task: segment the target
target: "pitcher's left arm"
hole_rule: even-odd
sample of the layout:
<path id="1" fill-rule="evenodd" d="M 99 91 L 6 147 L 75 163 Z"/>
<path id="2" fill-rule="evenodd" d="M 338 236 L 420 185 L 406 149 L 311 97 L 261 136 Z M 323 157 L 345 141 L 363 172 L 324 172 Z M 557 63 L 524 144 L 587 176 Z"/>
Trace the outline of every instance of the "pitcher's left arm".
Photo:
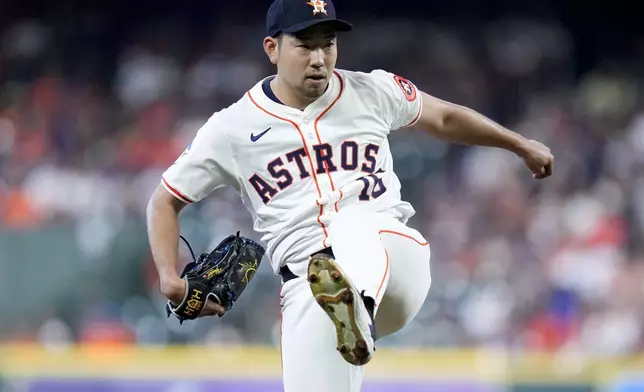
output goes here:
<path id="1" fill-rule="evenodd" d="M 502 126 L 472 109 L 442 100 L 420 91 L 422 98 L 422 108 L 420 117 L 413 127 L 427 132 L 438 139 L 460 144 L 501 148 L 512 152 L 522 158 L 527 167 L 531 170 L 534 178 L 540 179 L 552 176 L 554 165 L 554 158 L 548 147 L 537 141 L 528 139 Z"/>

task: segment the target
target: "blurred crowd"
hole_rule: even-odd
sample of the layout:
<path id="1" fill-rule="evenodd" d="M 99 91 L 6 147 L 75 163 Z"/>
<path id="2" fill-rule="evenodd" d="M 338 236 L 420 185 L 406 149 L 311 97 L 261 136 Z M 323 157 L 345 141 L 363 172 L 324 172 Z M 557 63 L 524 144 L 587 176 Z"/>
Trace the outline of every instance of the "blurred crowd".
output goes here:
<path id="1" fill-rule="evenodd" d="M 432 246 L 433 286 L 425 305 L 412 325 L 381 344 L 418 347 L 500 347 L 516 350 L 555 350 L 615 355 L 632 353 L 644 349 L 644 110 L 642 57 L 603 63 L 580 76 L 575 72 L 574 43 L 566 28 L 550 20 L 505 18 L 475 26 L 394 20 L 354 20 L 357 30 L 339 39 L 339 68 L 368 71 L 378 67 L 403 75 L 431 94 L 475 109 L 526 136 L 550 145 L 556 158 L 555 175 L 543 183 L 533 180 L 518 158 L 504 151 L 444 144 L 412 129 L 391 133 L 395 169 L 403 184 L 403 195 L 418 211 L 410 223 L 424 234 Z M 54 345 L 87 342 L 118 344 L 221 343 L 279 344 L 279 280 L 265 264 L 231 315 L 180 325 L 165 315 L 154 268 L 145 241 L 145 206 L 161 175 L 189 143 L 199 126 L 214 112 L 234 102 L 259 79 L 274 72 L 261 49 L 262 25 L 240 27 L 224 22 L 198 42 L 190 39 L 190 24 L 171 20 L 145 28 L 111 53 L 113 68 L 106 65 L 90 21 L 78 27 L 74 42 L 61 49 L 57 27 L 40 20 L 18 19 L 0 29 L 0 236 L 20 236 L 33 240 L 0 242 L 3 274 L 31 265 L 29 277 L 34 306 L 0 325 L 0 340 L 33 341 Z M 199 251 L 206 251 L 237 229 L 256 239 L 248 213 L 232 190 L 225 188 L 181 214 L 182 231 Z M 70 250 L 67 242 L 55 241 L 38 249 L 44 228 L 71 235 L 74 259 L 48 265 L 47 255 Z M 111 252 L 128 240 L 118 234 L 132 230 L 142 255 L 125 261 Z M 48 274 L 64 269 L 71 271 L 67 279 L 48 280 Z M 66 293 L 86 281 L 87 292 L 77 291 L 72 301 Z M 40 258 L 24 260 L 25 247 L 33 248 Z M 21 305 L 5 300 L 3 310 Z M 182 260 L 189 261 L 189 252 L 182 246 Z M 3 298 L 14 295 L 6 288 L 0 288 Z M 109 269 L 112 279 L 99 278 Z"/>

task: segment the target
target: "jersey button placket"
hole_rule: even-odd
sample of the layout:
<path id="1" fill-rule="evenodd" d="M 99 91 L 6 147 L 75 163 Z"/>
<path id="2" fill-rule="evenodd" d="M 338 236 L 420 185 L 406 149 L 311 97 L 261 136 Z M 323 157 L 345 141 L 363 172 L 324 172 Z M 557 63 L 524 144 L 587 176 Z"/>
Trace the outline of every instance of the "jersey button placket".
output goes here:
<path id="1" fill-rule="evenodd" d="M 312 147 L 312 145 L 317 143 L 317 141 L 314 128 L 311 124 L 311 120 L 310 117 L 305 117 L 302 121 L 303 127 L 305 131 L 308 141 L 312 143 L 310 147 Z"/>

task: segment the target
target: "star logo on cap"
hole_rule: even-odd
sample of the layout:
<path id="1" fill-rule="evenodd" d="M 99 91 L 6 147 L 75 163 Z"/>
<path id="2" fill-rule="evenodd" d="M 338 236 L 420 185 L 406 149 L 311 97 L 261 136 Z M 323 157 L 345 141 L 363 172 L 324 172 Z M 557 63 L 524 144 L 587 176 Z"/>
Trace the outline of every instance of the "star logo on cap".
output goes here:
<path id="1" fill-rule="evenodd" d="M 322 13 L 326 15 L 327 15 L 327 11 L 326 11 L 325 7 L 327 3 L 321 0 L 312 0 L 308 2 L 307 3 L 307 4 L 313 7 L 313 15 L 317 15 L 318 13 Z"/>

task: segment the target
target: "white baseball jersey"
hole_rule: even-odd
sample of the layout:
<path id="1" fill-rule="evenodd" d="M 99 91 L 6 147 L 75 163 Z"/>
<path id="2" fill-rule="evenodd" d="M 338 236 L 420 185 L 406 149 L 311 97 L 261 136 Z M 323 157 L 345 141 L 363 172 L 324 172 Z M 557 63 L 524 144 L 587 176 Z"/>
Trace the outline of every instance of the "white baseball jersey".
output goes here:
<path id="1" fill-rule="evenodd" d="M 345 194 L 340 191 L 341 199 L 332 206 L 337 210 L 350 205 L 360 203 L 378 212 L 385 212 L 405 223 L 414 213 L 412 206 L 401 200 L 399 180 L 393 171 L 393 162 L 387 138 L 390 131 L 412 125 L 421 117 L 422 97 L 413 84 L 405 79 L 380 69 L 368 73 L 336 70 L 325 93 L 303 111 L 277 103 L 264 94 L 261 80 L 236 103 L 216 113 L 200 128 L 190 146 L 163 175 L 162 183 L 169 192 L 184 202 L 198 202 L 220 187 L 229 185 L 235 188 L 253 217 L 255 230 L 261 234 L 275 273 L 284 263 L 296 263 L 307 260 L 310 254 L 330 246 L 327 223 L 322 219 L 322 207 L 315 202 L 325 195 L 350 187 L 358 191 Z"/>

